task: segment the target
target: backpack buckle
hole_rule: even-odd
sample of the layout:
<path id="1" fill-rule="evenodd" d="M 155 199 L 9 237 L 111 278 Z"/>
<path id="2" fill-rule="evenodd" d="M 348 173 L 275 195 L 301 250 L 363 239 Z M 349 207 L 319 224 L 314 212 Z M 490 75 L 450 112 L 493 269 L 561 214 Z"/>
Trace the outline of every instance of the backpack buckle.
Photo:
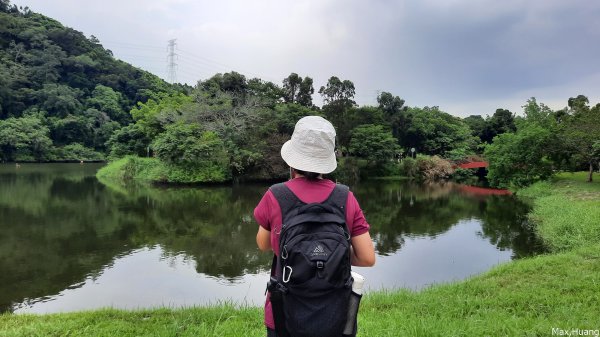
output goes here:
<path id="1" fill-rule="evenodd" d="M 324 264 L 323 261 L 316 261 L 316 265 L 318 269 L 322 269 L 324 268 Z"/>

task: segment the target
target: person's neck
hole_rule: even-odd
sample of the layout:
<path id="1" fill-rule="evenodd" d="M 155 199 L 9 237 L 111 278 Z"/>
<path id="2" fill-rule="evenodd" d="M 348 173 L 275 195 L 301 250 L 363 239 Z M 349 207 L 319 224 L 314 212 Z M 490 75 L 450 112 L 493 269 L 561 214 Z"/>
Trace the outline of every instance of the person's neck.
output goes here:
<path id="1" fill-rule="evenodd" d="M 301 178 L 306 178 L 305 176 L 296 172 L 293 172 L 292 175 L 292 179 Z M 320 175 L 316 178 L 320 180 L 324 178 L 322 177 L 324 176 Z"/>

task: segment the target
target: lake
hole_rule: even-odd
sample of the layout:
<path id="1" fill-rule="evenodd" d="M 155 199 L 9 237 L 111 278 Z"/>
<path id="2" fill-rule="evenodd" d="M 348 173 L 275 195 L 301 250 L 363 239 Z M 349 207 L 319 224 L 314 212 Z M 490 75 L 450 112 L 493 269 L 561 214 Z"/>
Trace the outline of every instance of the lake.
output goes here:
<path id="1" fill-rule="evenodd" d="M 252 216 L 254 208 L 269 185 L 265 183 L 198 187 L 155 187 L 138 184 L 123 186 L 114 182 L 97 180 L 95 174 L 102 164 L 23 164 L 18 168 L 13 164 L 0 164 L 0 311 L 23 313 L 51 313 L 111 307 L 127 309 L 194 306 L 230 301 L 239 304 L 262 305 L 272 255 L 257 250 L 255 240 L 257 225 Z M 509 195 L 488 195 L 485 191 L 451 183 L 439 184 L 417 184 L 406 181 L 373 180 L 350 184 L 370 224 L 377 255 L 376 267 L 353 269 L 366 277 L 368 290 L 401 288 L 420 289 L 432 284 L 461 280 L 483 272 L 497 264 L 535 254 L 542 249 L 527 224 L 526 215 L 530 207 Z"/>

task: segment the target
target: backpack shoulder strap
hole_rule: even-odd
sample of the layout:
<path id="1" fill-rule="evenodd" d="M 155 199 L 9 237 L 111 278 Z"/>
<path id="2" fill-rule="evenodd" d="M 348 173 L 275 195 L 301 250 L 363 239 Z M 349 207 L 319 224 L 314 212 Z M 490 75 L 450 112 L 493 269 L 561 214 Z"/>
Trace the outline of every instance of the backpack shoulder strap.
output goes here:
<path id="1" fill-rule="evenodd" d="M 346 232 L 349 238 L 351 234 L 349 230 L 348 225 L 346 222 L 346 206 L 349 193 L 349 187 L 345 185 L 341 184 L 336 184 L 333 190 L 327 199 L 322 203 L 325 204 L 332 205 L 335 209 L 340 210 L 338 214 L 343 220 L 344 225 L 344 229 Z"/>
<path id="2" fill-rule="evenodd" d="M 329 196 L 324 202 L 330 204 L 334 205 L 345 211 L 348 196 L 349 192 L 349 187 L 345 185 L 341 184 L 336 184 L 333 190 Z"/>
<path id="3" fill-rule="evenodd" d="M 283 223 L 285 223 L 289 214 L 291 210 L 299 205 L 303 205 L 304 204 L 283 182 L 270 186 L 270 190 L 278 202 L 281 209 L 282 219 Z"/>

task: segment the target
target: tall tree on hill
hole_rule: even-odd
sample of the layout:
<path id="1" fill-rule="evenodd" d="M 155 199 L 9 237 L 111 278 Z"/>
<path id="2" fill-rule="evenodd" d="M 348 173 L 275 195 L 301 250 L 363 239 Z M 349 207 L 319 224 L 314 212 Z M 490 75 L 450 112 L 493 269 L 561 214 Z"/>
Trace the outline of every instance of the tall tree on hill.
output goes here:
<path id="1" fill-rule="evenodd" d="M 312 95 L 314 94 L 313 79 L 307 76 L 303 78 L 296 73 L 292 73 L 283 80 L 283 91 L 284 95 L 283 98 L 286 103 L 296 103 L 308 107 L 312 107 Z"/>
<path id="2" fill-rule="evenodd" d="M 295 73 L 292 73 L 287 77 L 283 80 L 284 102 L 289 103 L 296 103 L 297 97 L 302 81 L 302 77 Z"/>
<path id="3" fill-rule="evenodd" d="M 265 105 L 269 106 L 273 106 L 277 103 L 280 102 L 283 97 L 283 89 L 277 85 L 272 82 L 268 81 L 264 81 L 258 78 L 253 78 L 248 81 L 248 93 L 252 96 L 257 97 L 265 101 Z"/>
<path id="4" fill-rule="evenodd" d="M 313 79 L 307 76 L 306 76 L 299 85 L 299 89 L 296 102 L 301 105 L 307 107 L 313 107 L 312 98 L 313 93 L 314 95 Z"/>
<path id="5" fill-rule="evenodd" d="M 322 86 L 319 91 L 323 98 L 324 103 L 323 110 L 326 117 L 330 120 L 337 130 L 338 143 L 342 149 L 342 153 L 346 152 L 348 148 L 351 136 L 351 130 L 352 126 L 348 115 L 350 111 L 356 104 L 354 100 L 355 90 L 354 84 L 349 80 L 340 80 L 337 76 L 332 76 L 328 81 L 326 86 Z"/>
<path id="6" fill-rule="evenodd" d="M 400 135 L 400 127 L 406 122 L 406 118 L 405 113 L 408 107 L 404 106 L 405 101 L 398 96 L 394 96 L 388 92 L 383 92 L 378 95 L 377 100 L 379 107 L 384 113 L 384 117 L 391 127 L 393 136 L 398 139 Z"/>

